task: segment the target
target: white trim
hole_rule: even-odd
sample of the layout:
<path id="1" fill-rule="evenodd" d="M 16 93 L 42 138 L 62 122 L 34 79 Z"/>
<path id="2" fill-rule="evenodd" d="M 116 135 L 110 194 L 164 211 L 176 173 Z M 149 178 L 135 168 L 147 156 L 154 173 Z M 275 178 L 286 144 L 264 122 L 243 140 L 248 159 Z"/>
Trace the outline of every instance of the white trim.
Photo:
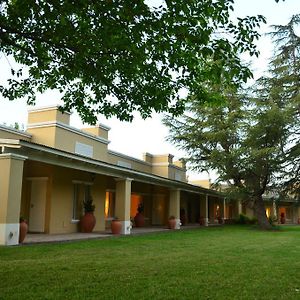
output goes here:
<path id="1" fill-rule="evenodd" d="M 60 106 L 61 107 L 60 105 L 52 105 L 48 106 L 41 106 L 37 108 L 28 108 L 28 112 L 30 113 L 31 112 L 40 112 L 52 110 L 56 109 L 57 110 L 58 110 Z M 62 114 L 67 114 L 71 115 L 72 113 L 73 112 L 66 111 Z"/>
<path id="2" fill-rule="evenodd" d="M 118 160 L 117 163 L 118 166 L 124 167 L 130 169 L 132 169 L 132 164 L 125 161 Z"/>
<path id="3" fill-rule="evenodd" d="M 131 233 L 131 229 L 132 227 L 130 219 L 129 221 L 120 221 L 120 222 L 122 226 L 121 230 L 121 234 L 126 235 L 130 235 Z"/>
<path id="4" fill-rule="evenodd" d="M 3 144 L 10 144 L 11 149 L 12 148 L 14 144 L 15 146 L 15 148 L 19 148 L 21 147 L 19 141 L 21 140 L 17 139 L 2 139 L 1 137 L 0 142 L 0 146 L 7 146 Z"/>
<path id="5" fill-rule="evenodd" d="M 0 126 L 0 130 L 6 131 L 10 133 L 17 134 L 24 137 L 31 139 L 32 135 L 27 133 L 5 125 L 1 124 Z"/>
<path id="6" fill-rule="evenodd" d="M 124 178 L 115 178 L 113 179 L 117 182 L 122 181 L 126 181 L 124 180 L 129 181 L 130 181 L 130 182 L 134 180 L 134 179 L 126 177 Z"/>
<path id="7" fill-rule="evenodd" d="M 121 158 L 126 159 L 139 163 L 149 166 L 153 165 L 152 164 L 147 162 L 143 160 L 138 159 L 124 154 L 111 150 L 108 150 L 107 152 L 108 154 L 116 156 Z"/>
<path id="8" fill-rule="evenodd" d="M 80 220 L 78 220 L 72 219 L 71 222 L 71 224 L 76 224 L 80 222 Z"/>
<path id="9" fill-rule="evenodd" d="M 92 186 L 94 183 L 90 181 L 84 181 L 76 180 L 72 180 L 72 184 L 77 184 L 88 185 Z"/>
<path id="10" fill-rule="evenodd" d="M 0 245 L 18 245 L 19 243 L 19 223 L 0 223 Z"/>
<path id="11" fill-rule="evenodd" d="M 24 161 L 28 159 L 28 157 L 12 153 L 3 153 L 1 154 L 0 155 L 0 159 L 13 159 L 20 160 Z"/>
<path id="12" fill-rule="evenodd" d="M 90 129 L 99 128 L 103 129 L 107 131 L 111 130 L 111 127 L 108 126 L 104 124 L 100 123 L 96 124 L 95 126 L 87 127 L 82 128 L 82 130 L 86 129 Z"/>
<path id="13" fill-rule="evenodd" d="M 176 221 L 175 229 L 180 229 L 181 224 L 181 220 L 179 219 L 175 219 Z"/>
<path id="14" fill-rule="evenodd" d="M 80 130 L 76 128 L 65 124 L 60 122 L 54 121 L 48 121 L 44 122 L 41 122 L 29 124 L 27 128 L 30 129 L 39 128 L 56 126 L 57 127 L 74 133 L 88 138 L 105 144 L 107 145 L 111 142 L 110 141 L 101 137 L 90 134 L 86 132 Z"/>

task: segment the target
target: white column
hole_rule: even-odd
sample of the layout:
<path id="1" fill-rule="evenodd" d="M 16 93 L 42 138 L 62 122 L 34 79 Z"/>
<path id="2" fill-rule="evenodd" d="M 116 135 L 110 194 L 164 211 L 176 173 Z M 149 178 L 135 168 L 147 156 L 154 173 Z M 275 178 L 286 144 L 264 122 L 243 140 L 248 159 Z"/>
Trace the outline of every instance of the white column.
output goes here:
<path id="1" fill-rule="evenodd" d="M 180 229 L 180 190 L 178 189 L 172 189 L 170 190 L 169 205 L 169 217 L 172 216 L 174 216 L 176 220 L 176 225 L 175 229 Z"/>
<path id="2" fill-rule="evenodd" d="M 121 234 L 123 234 L 127 235 L 131 233 L 130 209 L 131 203 L 131 185 L 132 179 L 127 178 L 125 179 L 115 179 L 116 181 L 116 189 L 115 216 L 122 224 Z"/>
<path id="3" fill-rule="evenodd" d="M 271 214 L 273 218 L 274 216 L 274 219 L 277 219 L 277 209 L 275 200 L 273 200 L 272 207 L 272 211 Z"/>
<path id="4" fill-rule="evenodd" d="M 223 225 L 225 223 L 226 215 L 226 202 L 224 197 L 223 202 L 222 209 L 223 207 L 222 212 L 222 217 L 223 223 L 222 221 Z"/>
<path id="5" fill-rule="evenodd" d="M 204 226 L 208 226 L 208 195 L 206 194 L 204 199 L 201 199 L 200 202 L 200 217 L 203 218 L 204 224 Z"/>
<path id="6" fill-rule="evenodd" d="M 240 200 L 238 200 L 237 203 L 237 214 L 238 214 L 237 216 L 238 218 L 241 213 L 242 215 L 242 204 Z"/>
<path id="7" fill-rule="evenodd" d="M 17 245 L 19 242 L 19 222 L 20 214 L 21 198 L 23 175 L 23 168 L 25 157 L 19 155 L 13 154 L 0 154 L 0 168 L 1 172 L 0 181 L 0 245 Z"/>

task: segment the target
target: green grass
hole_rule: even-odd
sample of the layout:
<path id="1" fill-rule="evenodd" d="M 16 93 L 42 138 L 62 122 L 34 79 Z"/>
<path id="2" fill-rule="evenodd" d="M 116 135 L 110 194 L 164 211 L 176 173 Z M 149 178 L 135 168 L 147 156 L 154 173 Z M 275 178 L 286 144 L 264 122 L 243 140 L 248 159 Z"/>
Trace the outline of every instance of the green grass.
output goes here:
<path id="1" fill-rule="evenodd" d="M 0 247 L 0 299 L 300 299 L 300 227 L 285 227 L 278 231 L 270 232 L 259 231 L 247 226 L 226 226 L 224 227 L 190 230 L 97 240 L 55 244 L 32 245 L 17 247 Z"/>

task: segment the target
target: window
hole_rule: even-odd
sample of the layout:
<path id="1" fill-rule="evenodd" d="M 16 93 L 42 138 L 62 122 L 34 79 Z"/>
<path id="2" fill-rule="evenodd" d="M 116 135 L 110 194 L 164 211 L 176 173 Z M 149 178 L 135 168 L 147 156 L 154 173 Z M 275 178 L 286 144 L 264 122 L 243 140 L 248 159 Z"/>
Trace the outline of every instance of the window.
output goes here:
<path id="1" fill-rule="evenodd" d="M 106 192 L 105 205 L 105 218 L 113 218 L 114 216 L 115 198 L 115 196 L 113 192 L 109 191 Z"/>
<path id="2" fill-rule="evenodd" d="M 77 222 L 79 221 L 84 212 L 83 209 L 83 201 L 89 198 L 91 194 L 91 185 L 90 183 L 78 182 L 73 182 L 73 192 L 72 211 L 72 221 Z"/>
<path id="3" fill-rule="evenodd" d="M 80 197 L 79 195 L 80 191 L 80 184 L 74 184 L 73 187 L 73 205 L 72 220 L 75 221 L 80 219 L 80 213 L 79 215 L 80 209 L 79 210 L 80 205 L 79 201 Z"/>

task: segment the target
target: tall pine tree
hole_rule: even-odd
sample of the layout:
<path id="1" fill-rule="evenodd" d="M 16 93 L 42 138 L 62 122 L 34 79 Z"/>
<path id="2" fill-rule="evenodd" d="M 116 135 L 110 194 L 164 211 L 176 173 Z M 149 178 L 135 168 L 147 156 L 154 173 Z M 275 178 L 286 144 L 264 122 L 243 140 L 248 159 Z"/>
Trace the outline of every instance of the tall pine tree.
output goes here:
<path id="1" fill-rule="evenodd" d="M 298 150 L 299 100 L 299 40 L 294 30 L 287 31 L 299 23 L 299 16 L 294 16 L 287 26 L 275 26 L 272 34 L 276 39 L 277 50 L 270 63 L 269 76 L 260 79 L 251 91 L 235 91 L 229 90 L 224 87 L 211 87 L 213 91 L 212 98 L 220 97 L 225 99 L 221 105 L 201 104 L 202 99 L 197 98 L 191 99 L 185 115 L 175 120 L 171 117 L 165 117 L 165 123 L 170 129 L 169 139 L 181 148 L 186 151 L 188 160 L 195 170 L 217 171 L 219 181 L 228 183 L 229 187 L 228 191 L 230 195 L 243 200 L 245 204 L 252 208 L 261 228 L 268 229 L 270 225 L 267 219 L 263 199 L 263 195 L 276 183 L 282 183 L 288 169 L 295 165 L 295 154 Z"/>

